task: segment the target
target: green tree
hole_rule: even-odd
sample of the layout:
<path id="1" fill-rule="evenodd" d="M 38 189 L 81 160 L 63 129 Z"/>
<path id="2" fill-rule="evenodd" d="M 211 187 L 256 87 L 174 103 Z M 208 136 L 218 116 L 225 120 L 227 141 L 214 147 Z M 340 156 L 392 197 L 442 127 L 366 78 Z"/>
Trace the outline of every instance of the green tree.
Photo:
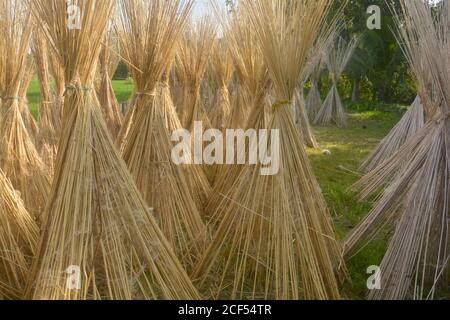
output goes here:
<path id="1" fill-rule="evenodd" d="M 393 31 L 395 27 L 393 17 L 389 7 L 392 6 L 399 10 L 400 3 L 395 0 L 350 0 L 344 10 L 346 25 L 343 34 L 344 37 L 350 38 L 354 36 L 360 36 L 360 41 L 358 47 L 352 59 L 347 68 L 347 73 L 352 82 L 352 98 L 354 101 L 358 100 L 362 81 L 369 81 L 373 90 L 376 98 L 387 103 L 394 102 L 409 102 L 415 95 L 406 59 L 405 59 L 401 49 L 397 43 Z M 367 22 L 369 15 L 366 10 L 372 5 L 376 5 L 380 7 L 381 11 L 381 30 L 370 30 L 367 26 Z"/>

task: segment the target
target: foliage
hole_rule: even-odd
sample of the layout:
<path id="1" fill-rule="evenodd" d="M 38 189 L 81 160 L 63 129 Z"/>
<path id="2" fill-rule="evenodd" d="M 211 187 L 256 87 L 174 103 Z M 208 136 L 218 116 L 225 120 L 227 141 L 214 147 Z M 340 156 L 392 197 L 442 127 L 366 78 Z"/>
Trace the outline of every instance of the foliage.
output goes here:
<path id="1" fill-rule="evenodd" d="M 128 78 L 129 77 L 129 73 L 128 68 L 125 62 L 121 61 L 120 62 L 115 73 L 113 77 L 114 80 L 123 80 Z"/>
<path id="2" fill-rule="evenodd" d="M 397 9 L 400 2 L 392 0 L 350 0 L 344 11 L 347 22 L 342 36 L 349 38 L 355 35 L 361 35 L 358 47 L 352 59 L 347 68 L 347 73 L 350 78 L 352 85 L 351 91 L 346 91 L 342 96 L 347 96 L 352 94 L 355 89 L 361 93 L 361 85 L 365 82 L 365 89 L 371 88 L 372 94 L 370 95 L 365 94 L 365 99 L 372 95 L 372 99 L 380 100 L 386 103 L 403 103 L 408 104 L 412 102 L 416 95 L 412 77 L 408 69 L 408 65 L 401 49 L 398 45 L 392 31 L 394 26 L 392 14 L 388 5 L 394 5 Z M 381 30 L 369 30 L 367 26 L 367 20 L 370 16 L 367 12 L 368 7 L 375 4 L 381 8 Z M 357 100 L 361 96 L 355 95 Z"/>

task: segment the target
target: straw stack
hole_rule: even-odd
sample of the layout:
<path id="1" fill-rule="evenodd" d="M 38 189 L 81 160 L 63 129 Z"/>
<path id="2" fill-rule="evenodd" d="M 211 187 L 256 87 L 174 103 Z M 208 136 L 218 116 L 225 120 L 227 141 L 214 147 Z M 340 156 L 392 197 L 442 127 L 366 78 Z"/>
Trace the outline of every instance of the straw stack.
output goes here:
<path id="1" fill-rule="evenodd" d="M 211 109 L 209 111 L 209 117 L 212 128 L 221 130 L 224 135 L 227 129 L 231 129 L 231 116 L 232 114 L 230 98 L 230 93 L 228 88 L 234 71 L 233 61 L 228 49 L 228 45 L 224 39 L 223 41 L 214 46 L 210 60 L 211 62 L 212 76 L 216 90 Z M 216 179 L 218 170 L 220 170 L 220 166 L 217 165 L 213 165 L 208 168 L 208 178 L 212 185 Z"/>
<path id="2" fill-rule="evenodd" d="M 307 97 L 305 106 L 310 120 L 313 121 L 322 107 L 322 103 L 320 94 L 319 89 L 319 82 L 323 67 L 323 60 L 319 59 L 310 76 L 311 87 L 309 93 Z"/>
<path id="3" fill-rule="evenodd" d="M 199 298 L 198 294 L 157 224 L 156 220 L 142 198 L 112 141 L 93 88 L 96 68 L 103 38 L 114 4 L 114 0 L 71 1 L 79 7 L 81 30 L 67 28 L 66 21 L 67 2 L 63 0 L 29 0 L 32 10 L 38 20 L 49 45 L 56 54 L 65 71 L 66 91 L 63 119 L 63 130 L 56 163 L 54 183 L 47 207 L 44 231 L 33 266 L 27 291 L 27 297 L 37 299 L 180 299 Z"/>
<path id="4" fill-rule="evenodd" d="M 0 261 L 0 298 L 17 299 L 21 298 L 28 278 L 28 274 L 32 256 L 35 252 L 38 240 L 39 230 L 32 216 L 26 210 L 22 201 L 0 168 L 0 250 L 1 254 Z"/>
<path id="5" fill-rule="evenodd" d="M 0 61 L 2 73 L 0 84 L 2 99 L 0 122 L 0 167 L 13 185 L 20 193 L 28 211 L 35 216 L 39 216 L 44 209 L 49 189 L 49 176 L 44 165 L 41 160 L 25 125 L 20 108 L 20 86 L 27 81 L 24 77 L 27 67 L 27 56 L 32 28 L 30 19 L 22 0 L 1 0 L 0 5 Z"/>
<path id="6" fill-rule="evenodd" d="M 325 204 L 307 158 L 301 138 L 293 120 L 291 102 L 310 49 L 319 35 L 331 1 L 301 1 L 267 0 L 255 1 L 247 0 L 239 2 L 243 9 L 247 10 L 252 22 L 251 27 L 257 35 L 257 40 L 273 81 L 276 100 L 272 107 L 268 125 L 265 129 L 278 131 L 280 135 L 280 171 L 272 176 L 261 175 L 262 163 L 255 166 L 245 166 L 232 187 L 223 195 L 223 199 L 214 215 L 213 222 L 217 229 L 214 239 L 194 273 L 199 280 L 199 285 L 207 286 L 212 281 L 214 297 L 274 299 L 335 299 L 340 298 L 336 274 L 341 266 L 340 249 L 335 239 Z M 276 140 L 267 141 L 270 147 Z"/>
<path id="7" fill-rule="evenodd" d="M 171 154 L 174 145 L 171 140 L 172 130 L 182 128 L 176 120 L 177 115 L 171 101 L 166 72 L 170 67 L 175 57 L 176 44 L 194 3 L 190 0 L 155 0 L 150 2 L 143 0 L 120 0 L 120 18 L 117 22 L 121 47 L 125 60 L 129 62 L 135 87 L 134 98 L 134 114 L 127 134 L 121 147 L 122 154 L 144 198 L 153 209 L 163 231 L 186 267 L 192 266 L 204 248 L 206 237 L 206 229 L 189 184 L 191 180 L 186 174 L 186 170 L 172 161 Z"/>
<path id="8" fill-rule="evenodd" d="M 105 44 L 102 49 L 100 56 L 99 70 L 100 82 L 97 88 L 97 93 L 102 110 L 107 124 L 113 138 L 116 139 L 122 125 L 123 117 L 120 111 L 118 102 L 115 95 L 112 84 L 112 78 L 118 65 L 120 60 L 118 56 L 113 52 L 114 44 L 113 38 L 111 32 L 108 32 L 105 38 Z"/>
<path id="9" fill-rule="evenodd" d="M 418 60 L 412 66 L 416 77 L 421 77 L 417 80 L 418 94 L 408 111 L 401 120 L 381 142 L 368 158 L 362 163 L 360 170 L 367 172 L 373 170 L 391 157 L 395 153 L 399 150 L 402 145 L 406 143 L 408 139 L 412 138 L 423 126 L 426 121 L 431 120 L 436 112 L 436 106 L 433 104 L 423 104 L 422 101 L 428 101 L 427 93 L 431 88 L 432 79 L 428 69 L 426 69 L 426 62 Z M 422 50 L 418 45 L 412 48 L 415 59 L 423 59 L 425 55 L 418 50 Z"/>
<path id="10" fill-rule="evenodd" d="M 39 134 L 39 129 L 37 124 L 31 113 L 28 105 L 28 101 L 27 94 L 30 83 L 35 73 L 35 64 L 32 59 L 28 58 L 26 64 L 25 70 L 19 89 L 18 98 L 19 96 L 19 106 L 23 120 L 28 132 L 31 139 L 35 142 Z"/>
<path id="11" fill-rule="evenodd" d="M 363 163 L 360 168 L 361 171 L 369 172 L 375 169 L 380 165 L 387 160 L 394 154 L 412 137 L 422 128 L 425 122 L 424 108 L 423 108 L 420 97 L 417 96 L 410 108 L 405 114 L 400 121 L 380 143 L 377 147 Z"/>
<path id="12" fill-rule="evenodd" d="M 61 130 L 61 119 L 63 111 L 65 88 L 64 68 L 61 64 L 56 54 L 52 50 L 48 50 L 48 54 L 49 62 L 51 77 L 53 81 L 53 89 L 52 87 L 53 101 L 52 112 L 56 121 L 54 125 L 56 132 L 60 134 Z"/>
<path id="13" fill-rule="evenodd" d="M 303 91 L 303 84 L 297 91 L 295 96 L 294 109 L 295 113 L 296 123 L 302 137 L 304 143 L 307 147 L 314 148 L 319 148 L 319 144 L 312 130 L 306 108 L 306 103 L 303 94 L 300 90 Z"/>
<path id="14" fill-rule="evenodd" d="M 202 121 L 205 129 L 211 127 L 200 93 L 203 78 L 207 69 L 210 56 L 216 40 L 216 27 L 211 18 L 205 17 L 200 22 L 188 24 L 179 42 L 178 53 L 176 59 L 176 66 L 177 78 L 180 82 L 183 88 L 183 94 L 182 105 L 177 107 L 183 127 L 192 131 L 195 121 Z"/>
<path id="15" fill-rule="evenodd" d="M 205 214 L 204 210 L 210 198 L 212 191 L 211 185 L 202 167 L 197 165 L 184 165 L 183 168 L 185 172 L 185 177 L 194 201 L 195 201 L 197 208 L 203 216 Z M 162 77 L 162 78 L 158 85 L 156 97 L 160 100 L 156 103 L 164 112 L 165 122 L 170 133 L 172 133 L 183 128 L 180 120 L 177 114 L 176 109 L 171 94 L 171 90 L 168 77 L 169 72 L 166 72 Z"/>
<path id="16" fill-rule="evenodd" d="M 234 62 L 236 78 L 234 85 L 234 97 L 232 107 L 231 122 L 230 127 L 240 129 L 252 128 L 254 119 L 249 119 L 251 113 L 259 113 L 261 105 L 264 103 L 270 89 L 271 84 L 263 57 L 257 46 L 255 33 L 249 27 L 250 21 L 248 15 L 244 10 L 234 11 L 232 16 L 222 12 L 216 6 L 216 16 L 221 19 L 224 27 L 230 30 L 227 34 L 227 42 L 229 45 L 229 49 Z M 232 17 L 232 19 L 224 19 L 224 17 Z"/>
<path id="17" fill-rule="evenodd" d="M 223 29 L 228 30 L 226 33 L 226 39 L 232 59 L 233 59 L 237 81 L 235 85 L 235 98 L 232 104 L 232 108 L 230 128 L 239 129 L 257 129 L 265 128 L 268 122 L 266 113 L 270 108 L 267 97 L 271 87 L 271 83 L 263 57 L 258 47 L 256 36 L 250 26 L 250 18 L 248 14 L 245 10 L 235 10 L 232 15 L 228 15 L 217 5 L 214 7 L 215 15 L 221 22 Z M 214 212 L 223 199 L 223 193 L 228 191 L 239 177 L 244 165 L 225 165 L 220 167 L 208 205 L 205 211 L 208 214 Z"/>
<path id="18" fill-rule="evenodd" d="M 392 226 L 393 234 L 389 242 L 387 251 L 380 265 L 382 288 L 369 294 L 370 299 L 431 299 L 439 297 L 439 288 L 446 292 L 449 281 L 449 222 L 450 180 L 449 176 L 450 168 L 450 139 L 450 53 L 449 49 L 450 37 L 450 3 L 446 1 L 441 2 L 437 9 L 420 0 L 401 0 L 401 12 L 395 12 L 398 28 L 397 33 L 414 73 L 423 68 L 429 72 L 430 78 L 417 73 L 418 88 L 426 88 L 426 94 L 420 98 L 426 110 L 436 110 L 435 115 L 390 158 L 359 181 L 356 186 L 363 189 L 362 198 L 377 193 L 381 188 L 385 190 L 368 216 L 352 232 L 346 240 L 346 254 L 354 252 L 362 244 L 370 240 L 385 226 Z M 432 81 L 423 83 L 424 78 Z"/>
<path id="19" fill-rule="evenodd" d="M 228 89 L 229 84 L 233 75 L 234 70 L 233 61 L 227 47 L 227 43 L 223 41 L 214 46 L 210 59 L 211 63 L 213 79 L 215 83 L 216 91 L 212 106 L 209 112 L 209 118 L 213 128 L 223 130 L 230 127 L 231 113 L 230 93 Z"/>
<path id="20" fill-rule="evenodd" d="M 304 85 L 309 77 L 315 72 L 317 77 L 316 82 L 317 87 L 310 89 L 314 91 L 307 97 L 315 100 L 317 97 L 311 97 L 311 95 L 318 95 L 318 101 L 309 101 L 309 103 L 320 103 L 320 94 L 318 91 L 318 79 L 320 76 L 320 67 L 323 57 L 323 53 L 335 39 L 337 34 L 342 27 L 341 21 L 333 20 L 332 25 L 322 28 L 327 31 L 323 33 L 316 41 L 310 50 L 305 67 L 303 70 L 299 80 L 300 84 L 297 90 L 295 97 L 294 111 L 296 123 L 304 142 L 307 147 L 314 148 L 319 148 L 319 144 L 312 130 L 310 122 L 311 106 L 310 106 L 308 111 L 307 103 L 304 98 Z"/>
<path id="21" fill-rule="evenodd" d="M 35 30 L 35 35 L 32 44 L 32 50 L 37 69 L 37 73 L 39 81 L 40 89 L 39 125 L 39 129 L 38 146 L 43 160 L 50 169 L 51 172 L 53 172 L 55 157 L 56 159 L 57 147 L 59 136 L 59 116 L 55 110 L 53 97 L 50 84 L 48 48 L 44 38 L 41 32 Z"/>
<path id="22" fill-rule="evenodd" d="M 340 37 L 332 48 L 326 53 L 326 58 L 325 58 L 332 82 L 332 86 L 324 102 L 322 107 L 317 114 L 314 120 L 315 125 L 327 126 L 333 124 L 340 128 L 343 128 L 347 126 L 347 118 L 344 107 L 341 100 L 337 85 L 340 78 L 351 58 L 356 48 L 358 42 L 358 38 L 354 38 L 348 43 Z"/>

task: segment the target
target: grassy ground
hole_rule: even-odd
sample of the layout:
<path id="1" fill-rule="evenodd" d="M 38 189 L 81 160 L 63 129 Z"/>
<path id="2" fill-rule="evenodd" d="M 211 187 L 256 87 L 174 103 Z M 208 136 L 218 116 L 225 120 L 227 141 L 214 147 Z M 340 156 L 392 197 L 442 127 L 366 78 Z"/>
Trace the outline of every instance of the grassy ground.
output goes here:
<path id="1" fill-rule="evenodd" d="M 399 120 L 403 111 L 401 107 L 393 106 L 355 104 L 350 107 L 349 125 L 347 129 L 327 128 L 313 128 L 321 145 L 322 150 L 308 150 L 314 169 L 333 217 L 338 235 L 342 239 L 369 211 L 371 207 L 371 202 L 358 203 L 356 195 L 348 189 L 359 179 L 358 168 L 364 159 Z M 363 299 L 367 293 L 366 282 L 368 276 L 366 272 L 368 267 L 372 265 L 379 265 L 385 249 L 385 243 L 383 239 L 377 239 L 348 261 L 348 267 L 352 282 L 345 285 L 343 292 L 346 297 L 356 299 Z M 114 81 L 113 86 L 119 102 L 126 101 L 130 96 L 133 86 L 131 80 Z M 37 108 L 39 101 L 39 89 L 37 80 L 33 80 L 28 94 L 29 102 L 33 115 L 37 116 Z M 322 149 L 328 149 L 332 155 L 324 155 Z"/>
<path id="2" fill-rule="evenodd" d="M 362 162 L 400 119 L 402 112 L 401 107 L 393 107 L 389 109 L 385 107 L 377 107 L 377 110 L 351 110 L 348 129 L 330 128 L 313 128 L 321 146 L 322 150 L 308 150 L 311 161 L 329 208 L 333 216 L 337 233 L 341 240 L 370 210 L 371 202 L 358 202 L 356 194 L 349 189 L 361 177 L 357 170 Z M 348 261 L 348 267 L 352 282 L 345 285 L 344 294 L 349 298 L 360 299 L 364 298 L 367 292 L 366 282 L 369 275 L 366 274 L 368 266 L 379 265 L 385 250 L 385 243 L 383 239 L 377 239 Z M 332 155 L 324 155 L 322 149 L 328 149 Z"/>

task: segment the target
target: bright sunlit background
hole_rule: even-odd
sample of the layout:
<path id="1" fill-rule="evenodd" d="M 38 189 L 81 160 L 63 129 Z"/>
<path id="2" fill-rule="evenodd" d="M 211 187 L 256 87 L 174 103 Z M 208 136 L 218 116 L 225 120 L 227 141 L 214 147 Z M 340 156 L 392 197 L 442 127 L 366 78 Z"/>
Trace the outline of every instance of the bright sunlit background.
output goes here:
<path id="1" fill-rule="evenodd" d="M 193 16 L 197 20 L 205 15 L 205 14 L 212 13 L 211 5 L 210 4 L 210 0 L 195 0 L 195 4 Z M 225 7 L 225 0 L 216 0 L 224 7 Z"/>

